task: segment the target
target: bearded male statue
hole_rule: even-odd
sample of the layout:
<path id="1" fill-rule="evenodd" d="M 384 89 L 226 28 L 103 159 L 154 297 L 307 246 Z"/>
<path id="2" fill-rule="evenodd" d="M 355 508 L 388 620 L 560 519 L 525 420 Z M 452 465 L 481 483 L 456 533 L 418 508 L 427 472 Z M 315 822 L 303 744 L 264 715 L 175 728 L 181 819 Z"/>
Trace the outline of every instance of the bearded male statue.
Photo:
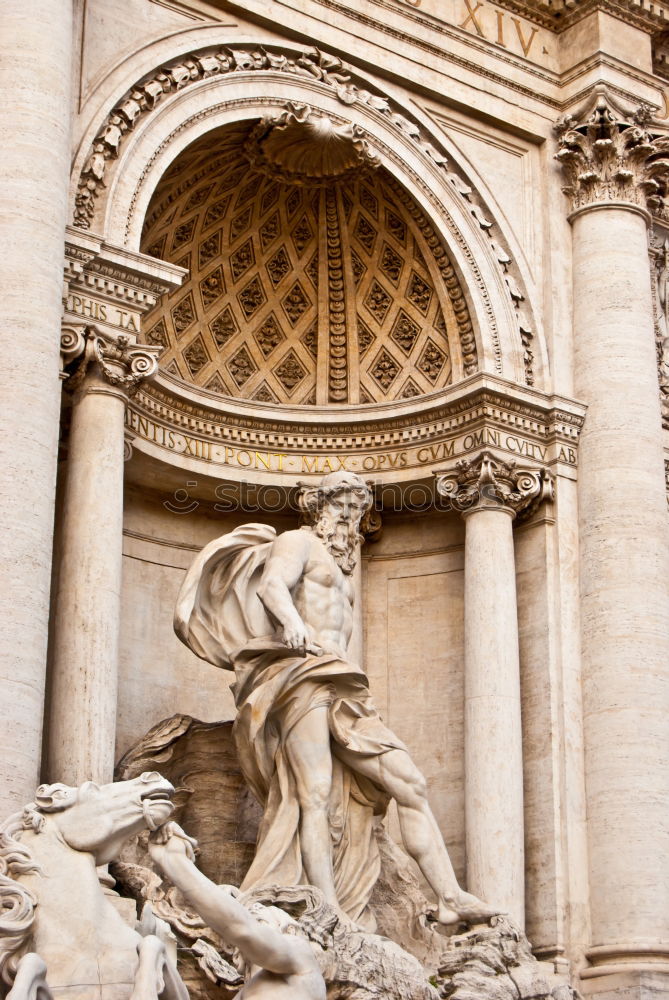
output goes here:
<path id="1" fill-rule="evenodd" d="M 373 832 L 374 817 L 383 814 L 391 798 L 396 800 L 404 847 L 417 863 L 437 899 L 436 918 L 443 923 L 484 921 L 499 912 L 459 887 L 441 834 L 428 803 L 425 782 L 403 743 L 384 725 L 372 702 L 365 673 L 359 665 L 348 661 L 346 650 L 352 632 L 354 591 L 351 579 L 361 539 L 358 527 L 373 498 L 366 484 L 352 472 L 338 472 L 325 476 L 318 487 L 303 488 L 300 503 L 311 524 L 277 535 L 272 526 L 245 524 L 205 547 L 188 571 L 178 598 L 174 625 L 179 638 L 204 660 L 235 673 L 233 691 L 238 712 L 233 731 L 244 777 L 264 808 L 255 858 L 241 888 L 309 883 L 319 888 L 328 902 L 364 928 L 374 922 L 366 907 L 381 866 Z"/>

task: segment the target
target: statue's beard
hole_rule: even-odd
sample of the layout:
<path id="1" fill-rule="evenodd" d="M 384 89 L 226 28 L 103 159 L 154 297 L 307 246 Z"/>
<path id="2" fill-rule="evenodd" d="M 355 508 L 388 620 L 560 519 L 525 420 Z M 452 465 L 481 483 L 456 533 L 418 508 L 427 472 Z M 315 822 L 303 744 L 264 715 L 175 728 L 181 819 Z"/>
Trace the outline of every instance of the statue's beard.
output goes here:
<path id="1" fill-rule="evenodd" d="M 357 524 L 350 520 L 335 520 L 323 512 L 314 528 L 314 532 L 318 536 L 344 573 L 351 574 L 356 566 L 357 558 L 357 547 L 359 539 Z"/>

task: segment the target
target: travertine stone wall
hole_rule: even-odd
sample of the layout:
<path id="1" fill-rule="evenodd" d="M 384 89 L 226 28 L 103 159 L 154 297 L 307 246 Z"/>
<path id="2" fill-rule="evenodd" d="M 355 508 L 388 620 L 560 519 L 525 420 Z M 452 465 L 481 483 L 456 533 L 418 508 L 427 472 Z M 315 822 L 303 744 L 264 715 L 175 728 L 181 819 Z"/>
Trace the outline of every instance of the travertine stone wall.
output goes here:
<path id="1" fill-rule="evenodd" d="M 518 611 L 523 748 L 525 843 L 526 931 L 538 956 L 552 960 L 563 968 L 568 960 L 577 962 L 589 939 L 587 854 L 582 763 L 582 740 L 578 587 L 576 529 L 576 483 L 570 478 L 558 477 L 554 504 L 514 530 Z"/>
<path id="2" fill-rule="evenodd" d="M 458 518 L 446 515 L 434 515 L 386 521 L 380 542 L 365 546 L 364 575 L 366 669 L 380 713 L 393 731 L 405 741 L 427 781 L 432 806 L 460 882 L 465 880 L 463 727 L 464 699 L 462 666 L 464 635 L 464 528 Z M 398 827 L 391 824 L 392 832 L 398 837 Z"/>
<path id="3" fill-rule="evenodd" d="M 148 497 L 132 489 L 126 495 L 123 549 L 123 579 L 119 663 L 119 690 L 115 760 L 119 759 L 151 726 L 177 712 L 189 714 L 208 723 L 234 717 L 234 702 L 228 687 L 234 676 L 198 659 L 174 634 L 172 620 L 177 595 L 185 572 L 199 550 L 208 542 L 251 517 L 235 519 L 221 515 L 204 516 L 200 513 L 174 513 L 173 491 L 164 490 Z M 164 507 L 171 502 L 173 510 Z"/>
<path id="4" fill-rule="evenodd" d="M 70 107 L 72 10 L 71 0 L 28 0 L 3 5 L 0 30 L 0 87 L 7 96 L 0 105 L 0 187 L 4 204 L 0 210 L 0 240 L 5 256 L 2 269 L 0 303 L 3 362 L 3 418 L 0 436 L 3 524 L 8 528 L 1 548 L 0 575 L 3 580 L 0 617 L 0 812 L 4 816 L 28 800 L 38 782 L 40 763 L 60 395 L 58 379 L 64 235 L 70 155 Z"/>

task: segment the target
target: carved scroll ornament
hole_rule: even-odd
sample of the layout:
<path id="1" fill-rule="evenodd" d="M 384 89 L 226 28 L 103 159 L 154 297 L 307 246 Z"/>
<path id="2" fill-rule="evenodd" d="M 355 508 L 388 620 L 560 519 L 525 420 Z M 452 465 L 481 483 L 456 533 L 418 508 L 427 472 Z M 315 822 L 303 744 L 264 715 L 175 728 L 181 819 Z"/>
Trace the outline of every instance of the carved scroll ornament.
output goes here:
<path id="1" fill-rule="evenodd" d="M 93 368 L 108 385 L 121 390 L 128 395 L 133 395 L 144 380 L 152 377 L 158 371 L 158 359 L 162 351 L 162 347 L 136 344 L 130 336 L 123 334 L 113 337 L 90 326 L 79 330 L 69 326 L 63 329 L 61 340 L 62 376 L 69 390 L 73 391 L 81 386 L 86 376 Z"/>
<path id="2" fill-rule="evenodd" d="M 514 461 L 507 462 L 496 458 L 491 452 L 485 451 L 472 460 L 463 459 L 456 464 L 456 472 L 437 476 L 436 487 L 439 494 L 451 502 L 454 509 L 465 515 L 482 509 L 506 511 L 514 517 L 528 518 L 544 500 L 552 500 L 554 496 L 553 478 L 547 469 L 518 469 Z"/>

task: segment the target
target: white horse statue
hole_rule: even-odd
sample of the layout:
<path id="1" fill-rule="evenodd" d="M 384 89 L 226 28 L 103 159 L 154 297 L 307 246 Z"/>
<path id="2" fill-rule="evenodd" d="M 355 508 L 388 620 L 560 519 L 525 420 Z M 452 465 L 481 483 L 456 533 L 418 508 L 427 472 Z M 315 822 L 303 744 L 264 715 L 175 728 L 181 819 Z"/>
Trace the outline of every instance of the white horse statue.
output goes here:
<path id="1" fill-rule="evenodd" d="M 42 785 L 37 789 L 35 800 L 0 826 L 0 997 L 9 1000 L 160 1000 L 188 1000 L 188 993 L 162 941 L 154 932 L 143 935 L 124 921 L 100 883 L 96 867 L 116 859 L 125 839 L 145 829 L 156 830 L 173 814 L 172 785 L 156 772 L 148 772 L 135 779 L 103 785 L 87 782 L 77 788 L 61 784 Z M 153 923 L 144 916 L 139 931 Z"/>

